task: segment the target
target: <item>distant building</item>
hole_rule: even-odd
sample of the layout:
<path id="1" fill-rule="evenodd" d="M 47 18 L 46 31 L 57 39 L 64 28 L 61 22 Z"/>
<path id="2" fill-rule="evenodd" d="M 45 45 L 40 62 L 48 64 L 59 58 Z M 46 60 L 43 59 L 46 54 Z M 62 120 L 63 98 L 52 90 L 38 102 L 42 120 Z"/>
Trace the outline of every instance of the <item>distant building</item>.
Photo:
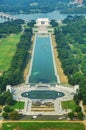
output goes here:
<path id="1" fill-rule="evenodd" d="M 40 26 L 43 27 L 41 26 L 45 27 L 50 26 L 50 22 L 48 18 L 38 18 L 36 21 L 36 26 Z"/>
<path id="2" fill-rule="evenodd" d="M 74 0 L 74 3 L 78 4 L 82 4 L 84 0 Z"/>
<path id="3" fill-rule="evenodd" d="M 50 25 L 50 20 L 47 18 L 38 18 L 36 21 L 36 22 L 35 26 L 38 27 L 37 30 L 38 34 L 48 34 L 48 28 Z M 50 31 L 52 31 L 51 29 Z"/>

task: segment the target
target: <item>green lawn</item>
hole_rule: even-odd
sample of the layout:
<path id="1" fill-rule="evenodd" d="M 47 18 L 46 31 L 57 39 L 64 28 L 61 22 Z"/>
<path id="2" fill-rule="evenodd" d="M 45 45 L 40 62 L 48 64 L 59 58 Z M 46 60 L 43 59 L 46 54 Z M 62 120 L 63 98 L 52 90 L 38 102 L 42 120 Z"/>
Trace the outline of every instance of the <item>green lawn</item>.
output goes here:
<path id="1" fill-rule="evenodd" d="M 16 102 L 15 100 L 15 105 L 11 106 L 13 109 L 23 109 L 24 107 L 24 102 Z"/>
<path id="2" fill-rule="evenodd" d="M 61 102 L 62 104 L 62 108 L 65 109 L 72 109 L 70 110 L 74 111 L 76 107 L 77 106 L 73 100 L 69 101 L 65 101 Z"/>
<path id="3" fill-rule="evenodd" d="M 73 123 L 67 122 L 69 123 L 63 122 L 23 122 L 21 123 L 16 122 L 12 123 L 4 123 L 2 129 L 0 130 L 15 130 L 13 129 L 18 130 L 85 130 L 84 125 L 80 123 Z"/>
<path id="4" fill-rule="evenodd" d="M 16 49 L 16 44 L 19 42 L 21 34 L 12 34 L 8 36 L 7 37 L 0 40 L 0 73 L 2 73 L 7 70 L 11 62 L 12 58 L 15 53 Z"/>

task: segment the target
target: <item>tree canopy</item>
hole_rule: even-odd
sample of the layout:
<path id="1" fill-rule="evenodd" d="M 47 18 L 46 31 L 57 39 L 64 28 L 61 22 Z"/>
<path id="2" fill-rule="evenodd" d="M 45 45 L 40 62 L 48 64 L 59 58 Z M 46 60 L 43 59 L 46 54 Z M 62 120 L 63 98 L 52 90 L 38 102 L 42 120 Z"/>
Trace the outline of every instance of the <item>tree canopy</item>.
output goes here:
<path id="1" fill-rule="evenodd" d="M 30 28 L 25 29 L 23 34 L 20 39 L 20 41 L 17 45 L 17 48 L 14 56 L 13 57 L 11 64 L 9 68 L 3 75 L 3 76 L 0 77 L 0 82 L 1 80 L 0 84 L 0 88 L 1 90 L 5 90 L 6 85 L 10 85 L 9 84 L 13 85 L 17 85 L 24 82 L 23 75 L 23 73 L 28 61 L 29 60 L 31 55 L 30 55 L 29 51 L 32 43 L 31 41 L 32 35 L 32 28 L 28 27 Z M 11 101 L 10 97 L 7 101 L 7 102 Z M 17 22 L 17 24 L 20 24 L 20 22 Z M 10 26 L 10 23 L 9 24 Z M 16 29 L 16 26 L 15 27 Z"/>
<path id="2" fill-rule="evenodd" d="M 59 27 L 60 28 L 55 28 L 55 36 L 57 44 L 57 48 L 60 60 L 61 61 L 64 72 L 68 77 L 69 83 L 73 85 L 78 84 L 79 84 L 80 88 L 80 92 L 82 96 L 83 100 L 85 98 L 86 94 L 86 18 L 83 16 L 69 16 L 64 20 L 63 21 L 63 26 Z"/>

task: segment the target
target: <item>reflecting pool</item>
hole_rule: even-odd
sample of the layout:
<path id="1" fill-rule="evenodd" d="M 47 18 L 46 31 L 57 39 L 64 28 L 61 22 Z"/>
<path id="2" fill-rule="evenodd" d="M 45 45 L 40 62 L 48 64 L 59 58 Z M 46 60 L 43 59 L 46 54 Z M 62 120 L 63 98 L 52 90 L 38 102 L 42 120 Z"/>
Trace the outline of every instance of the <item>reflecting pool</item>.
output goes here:
<path id="1" fill-rule="evenodd" d="M 33 90 L 31 91 L 22 93 L 22 95 L 21 93 L 22 97 L 26 97 L 32 99 L 55 99 L 61 97 L 63 97 L 65 94 L 61 92 L 59 92 L 52 90 Z"/>
<path id="2" fill-rule="evenodd" d="M 37 35 L 36 38 L 34 45 L 34 51 L 33 49 L 34 53 L 32 59 L 33 59 L 32 62 L 31 70 L 29 78 L 29 83 L 57 83 L 57 78 L 55 72 L 55 68 L 53 58 L 51 42 L 50 35 Z"/>

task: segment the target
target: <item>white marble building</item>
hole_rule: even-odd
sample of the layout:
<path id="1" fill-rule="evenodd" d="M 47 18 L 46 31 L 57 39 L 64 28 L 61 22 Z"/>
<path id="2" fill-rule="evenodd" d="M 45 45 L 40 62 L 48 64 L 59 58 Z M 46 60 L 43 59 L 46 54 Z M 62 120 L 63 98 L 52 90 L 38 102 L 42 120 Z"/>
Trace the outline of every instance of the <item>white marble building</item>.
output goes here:
<path id="1" fill-rule="evenodd" d="M 48 18 L 38 18 L 36 21 L 36 26 L 39 26 L 37 27 L 42 26 L 46 26 L 44 27 L 50 26 L 50 22 Z"/>

